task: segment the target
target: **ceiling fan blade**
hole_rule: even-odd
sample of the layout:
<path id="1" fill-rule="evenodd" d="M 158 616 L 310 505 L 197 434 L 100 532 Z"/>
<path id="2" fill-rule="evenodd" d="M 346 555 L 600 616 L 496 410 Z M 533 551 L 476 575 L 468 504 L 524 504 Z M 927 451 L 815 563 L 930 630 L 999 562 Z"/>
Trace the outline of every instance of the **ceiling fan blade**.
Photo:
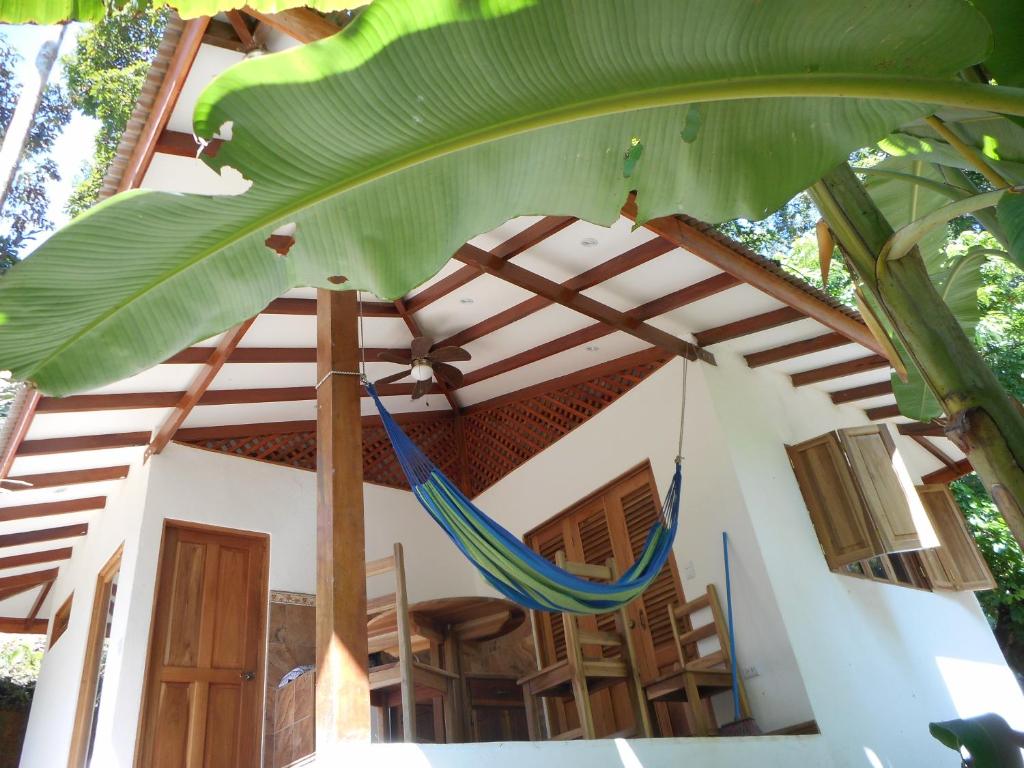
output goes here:
<path id="1" fill-rule="evenodd" d="M 412 359 L 411 353 L 406 350 L 383 350 L 377 354 L 378 360 L 404 365 L 411 365 Z"/>
<path id="2" fill-rule="evenodd" d="M 405 378 L 410 375 L 410 370 L 405 370 L 398 373 L 390 375 L 375 381 L 374 385 L 379 387 L 380 386 L 389 384 Z"/>
<path id="3" fill-rule="evenodd" d="M 454 346 L 445 346 L 434 350 L 427 355 L 431 361 L 442 363 L 460 361 L 467 361 L 471 359 L 471 354 L 463 348 Z"/>
<path id="4" fill-rule="evenodd" d="M 415 400 L 427 394 L 430 390 L 433 384 L 432 379 L 421 381 L 416 381 L 413 388 L 412 395 L 412 399 Z"/>
<path id="5" fill-rule="evenodd" d="M 451 388 L 457 388 L 462 385 L 463 377 L 462 372 L 457 368 L 446 363 L 436 363 L 433 367 L 434 372 L 438 379 Z"/>
<path id="6" fill-rule="evenodd" d="M 433 344 L 433 339 L 423 336 L 418 336 L 412 340 L 410 352 L 412 359 L 417 359 L 425 357 L 429 352 Z"/>

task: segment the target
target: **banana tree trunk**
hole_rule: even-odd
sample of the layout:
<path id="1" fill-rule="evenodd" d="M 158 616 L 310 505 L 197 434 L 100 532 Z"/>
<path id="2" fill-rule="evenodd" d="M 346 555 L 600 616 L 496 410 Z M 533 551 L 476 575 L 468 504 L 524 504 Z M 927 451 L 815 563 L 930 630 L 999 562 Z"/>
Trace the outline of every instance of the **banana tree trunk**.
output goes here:
<path id="1" fill-rule="evenodd" d="M 965 452 L 992 497 L 1020 546 L 1024 549 L 1024 415 L 1019 404 L 1006 393 L 932 285 L 918 249 L 895 261 L 877 259 L 893 230 L 848 165 L 844 163 L 825 176 L 810 192 L 855 273 L 875 296 L 888 321 L 947 415 L 946 434 Z"/>

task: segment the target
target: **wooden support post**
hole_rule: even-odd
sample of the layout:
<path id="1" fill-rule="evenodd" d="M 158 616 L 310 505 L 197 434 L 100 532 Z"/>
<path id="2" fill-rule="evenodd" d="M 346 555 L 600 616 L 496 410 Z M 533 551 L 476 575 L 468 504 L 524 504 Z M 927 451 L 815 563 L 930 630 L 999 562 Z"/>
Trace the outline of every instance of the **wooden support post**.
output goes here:
<path id="1" fill-rule="evenodd" d="M 339 742 L 370 742 L 370 726 L 365 559 L 360 399 L 361 387 L 358 377 L 350 375 L 331 375 L 331 371 L 358 371 L 359 360 L 357 293 L 319 290 L 317 301 L 317 380 L 321 382 L 317 392 L 317 576 L 316 615 L 316 753 L 328 757 Z"/>

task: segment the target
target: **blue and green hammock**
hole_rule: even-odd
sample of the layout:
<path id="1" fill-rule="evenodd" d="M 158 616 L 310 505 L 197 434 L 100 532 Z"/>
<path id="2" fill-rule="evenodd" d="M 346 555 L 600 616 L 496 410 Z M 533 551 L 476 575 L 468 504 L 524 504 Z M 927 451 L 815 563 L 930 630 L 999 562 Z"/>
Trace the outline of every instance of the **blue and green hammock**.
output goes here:
<path id="1" fill-rule="evenodd" d="M 424 508 L 491 585 L 508 598 L 523 606 L 540 611 L 597 614 L 607 612 L 630 602 L 644 591 L 662 569 L 671 550 L 678 523 L 682 479 L 681 461 L 677 459 L 674 476 L 663 504 L 662 514 L 652 527 L 637 561 L 615 583 L 596 583 L 578 577 L 555 566 L 477 508 L 425 455 L 402 430 L 383 405 L 373 385 L 366 381 L 366 388 L 376 405 L 387 433 L 413 493 Z"/>

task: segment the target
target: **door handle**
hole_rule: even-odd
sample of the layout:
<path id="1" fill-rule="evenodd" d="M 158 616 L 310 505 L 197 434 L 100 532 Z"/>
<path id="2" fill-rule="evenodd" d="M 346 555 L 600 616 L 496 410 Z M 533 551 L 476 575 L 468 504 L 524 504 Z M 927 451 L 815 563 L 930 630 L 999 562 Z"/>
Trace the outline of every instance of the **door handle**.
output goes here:
<path id="1" fill-rule="evenodd" d="M 255 679 L 256 675 L 255 671 L 244 671 L 239 673 L 240 678 L 246 681 L 251 681 Z"/>

